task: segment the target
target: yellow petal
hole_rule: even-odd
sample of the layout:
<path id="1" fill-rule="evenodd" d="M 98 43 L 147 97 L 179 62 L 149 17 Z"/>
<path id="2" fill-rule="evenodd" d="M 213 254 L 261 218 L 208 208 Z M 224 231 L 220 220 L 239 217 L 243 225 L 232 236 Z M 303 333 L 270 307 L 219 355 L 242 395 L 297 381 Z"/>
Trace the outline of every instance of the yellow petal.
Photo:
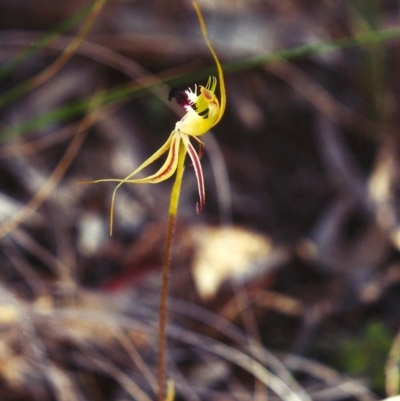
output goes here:
<path id="1" fill-rule="evenodd" d="M 209 39 L 205 23 L 200 9 L 197 3 L 194 0 L 193 4 L 197 14 L 202 32 L 205 41 L 209 49 L 212 54 L 215 61 L 217 67 L 220 87 L 220 96 L 221 98 L 220 103 L 220 107 L 218 113 L 218 117 L 215 122 L 214 125 L 218 123 L 221 119 L 224 113 L 226 106 L 226 92 L 223 73 L 222 67 L 220 63 L 216 53 Z"/>

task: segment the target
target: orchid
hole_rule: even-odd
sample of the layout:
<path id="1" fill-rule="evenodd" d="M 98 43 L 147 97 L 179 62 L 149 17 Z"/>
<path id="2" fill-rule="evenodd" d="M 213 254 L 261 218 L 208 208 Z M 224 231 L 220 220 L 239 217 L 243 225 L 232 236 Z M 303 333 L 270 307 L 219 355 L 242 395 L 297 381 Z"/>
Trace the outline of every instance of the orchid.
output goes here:
<path id="1" fill-rule="evenodd" d="M 193 3 L 199 18 L 200 24 L 205 41 L 215 60 L 218 72 L 220 95 L 220 102 L 215 94 L 218 80 L 214 75 L 209 77 L 206 86 L 195 85 L 194 90 L 190 88 L 185 91 L 178 91 L 174 89 L 170 91 L 169 100 L 176 98 L 177 103 L 183 107 L 186 111 L 185 115 L 176 124 L 174 129 L 165 143 L 155 153 L 142 163 L 139 167 L 126 177 L 122 179 L 100 179 L 86 183 L 119 182 L 112 195 L 110 217 L 110 236 L 113 229 L 113 213 L 117 191 L 124 183 L 139 184 L 156 184 L 168 179 L 177 171 L 177 176 L 183 175 L 184 165 L 184 160 L 188 154 L 191 160 L 196 176 L 200 201 L 196 205 L 196 209 L 199 214 L 203 211 L 205 204 L 205 194 L 204 179 L 200 159 L 205 145 L 198 137 L 206 133 L 220 121 L 224 113 L 226 104 L 226 96 L 223 72 L 217 56 L 209 40 L 203 19 L 197 4 Z M 168 152 L 165 162 L 157 172 L 144 178 L 132 178 L 163 155 Z M 173 208 L 177 209 L 179 190 L 174 201 L 171 196 L 170 214 Z M 199 146 L 198 153 L 190 140 L 197 142 Z"/>
<path id="2" fill-rule="evenodd" d="M 158 382 L 159 388 L 158 401 L 164 401 L 165 352 L 166 348 L 167 296 L 170 259 L 174 229 L 178 207 L 182 179 L 185 167 L 185 159 L 189 154 L 196 176 L 199 195 L 199 201 L 196 206 L 197 213 L 201 213 L 205 205 L 205 191 L 203 174 L 200 159 L 204 149 L 204 144 L 198 137 L 205 134 L 219 122 L 223 116 L 226 105 L 226 95 L 223 71 L 217 56 L 208 37 L 206 27 L 200 10 L 197 3 L 193 2 L 198 18 L 204 39 L 215 61 L 219 77 L 210 76 L 205 86 L 195 85 L 194 89 L 189 88 L 185 91 L 170 90 L 169 99 L 175 98 L 178 104 L 182 106 L 186 112 L 182 119 L 176 123 L 175 127 L 166 141 L 155 153 L 142 163 L 139 167 L 126 177 L 122 179 L 103 179 L 91 181 L 85 183 L 118 182 L 112 196 L 110 215 L 110 236 L 113 229 L 113 213 L 117 190 L 124 184 L 128 183 L 135 184 L 157 184 L 176 174 L 175 180 L 172 190 L 170 200 L 168 225 L 163 258 L 162 283 L 160 298 L 159 341 Z M 165 161 L 156 173 L 143 178 L 133 178 L 141 171 L 167 153 Z M 167 390 L 167 400 L 173 399 L 173 387 Z M 193 145 L 192 141 L 199 145 L 198 153 Z M 216 92 L 218 81 L 220 98 L 217 97 Z"/>

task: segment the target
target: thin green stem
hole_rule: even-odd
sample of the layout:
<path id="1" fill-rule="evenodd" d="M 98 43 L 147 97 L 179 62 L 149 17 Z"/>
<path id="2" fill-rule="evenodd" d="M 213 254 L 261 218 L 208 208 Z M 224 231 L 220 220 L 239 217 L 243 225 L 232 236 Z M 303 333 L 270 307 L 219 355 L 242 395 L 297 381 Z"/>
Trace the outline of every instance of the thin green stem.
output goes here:
<path id="1" fill-rule="evenodd" d="M 181 187 L 184 170 L 184 165 L 186 149 L 181 141 L 179 150 L 177 171 L 175 181 L 172 189 L 170 201 L 168 225 L 163 260 L 162 281 L 160 295 L 159 328 L 159 340 L 158 363 L 158 401 L 164 401 L 165 369 L 166 343 L 167 311 L 168 289 L 171 254 L 174 232 L 179 202 L 180 191 Z"/>

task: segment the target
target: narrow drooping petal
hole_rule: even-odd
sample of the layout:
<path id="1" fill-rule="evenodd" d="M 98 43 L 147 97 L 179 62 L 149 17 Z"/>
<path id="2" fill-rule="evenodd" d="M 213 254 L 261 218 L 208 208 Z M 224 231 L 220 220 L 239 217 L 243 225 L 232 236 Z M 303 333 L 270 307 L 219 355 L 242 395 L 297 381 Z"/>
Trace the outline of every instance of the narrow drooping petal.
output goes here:
<path id="1" fill-rule="evenodd" d="M 204 153 L 204 147 L 205 149 L 204 143 L 195 136 L 191 136 L 191 138 L 197 141 L 199 145 L 198 156 L 201 161 L 201 159 Z"/>
<path id="2" fill-rule="evenodd" d="M 182 140 L 184 145 L 192 161 L 196 176 L 198 187 L 199 197 L 199 201 L 196 205 L 196 210 L 199 215 L 203 212 L 205 204 L 205 196 L 204 179 L 201 165 L 199 157 L 195 149 L 191 143 L 189 137 L 183 135 Z"/>
<path id="3" fill-rule="evenodd" d="M 119 183 L 114 190 L 112 197 L 111 206 L 111 223 L 113 219 L 113 211 L 115 200 L 116 193 L 120 186 L 125 183 L 144 184 L 154 184 L 159 183 L 167 179 L 173 175 L 177 169 L 178 161 L 179 148 L 181 140 L 180 136 L 172 133 L 170 137 L 171 138 L 169 150 L 167 158 L 161 168 L 155 173 L 147 177 L 136 179 L 130 179 L 137 171 L 131 174 L 124 179 L 118 180 L 108 180 L 111 181 L 118 181 Z M 111 225 L 111 231 L 112 229 L 112 223 Z"/>
<path id="4" fill-rule="evenodd" d="M 172 140 L 174 136 L 174 132 L 172 132 L 168 139 L 161 148 L 157 150 L 154 154 L 147 159 L 136 169 L 133 172 L 123 179 L 102 179 L 90 181 L 83 181 L 80 183 L 87 183 L 114 182 L 118 182 L 121 184 L 129 180 L 134 176 L 152 163 L 158 159 L 170 149 Z"/>
<path id="5" fill-rule="evenodd" d="M 117 191 L 124 183 L 135 183 L 140 184 L 151 183 L 155 184 L 165 180 L 172 176 L 176 171 L 178 163 L 179 148 L 182 138 L 173 131 L 168 139 L 163 146 L 143 163 L 133 172 L 123 179 L 104 179 L 87 182 L 87 183 L 110 182 L 118 182 L 118 184 L 114 190 L 111 201 L 110 216 L 110 235 L 112 234 L 115 199 Z M 169 150 L 167 158 L 161 168 L 156 173 L 144 178 L 132 179 L 133 176 L 158 159 L 168 150 Z"/>
<path id="6" fill-rule="evenodd" d="M 125 179 L 119 180 L 120 184 L 126 183 L 145 184 L 154 184 L 159 183 L 171 177 L 175 172 L 177 167 L 179 150 L 179 145 L 181 140 L 180 136 L 173 133 L 171 137 L 170 145 L 168 154 L 166 159 L 164 163 L 157 172 L 149 176 L 142 178 L 135 179 L 131 179 L 133 173 Z"/>

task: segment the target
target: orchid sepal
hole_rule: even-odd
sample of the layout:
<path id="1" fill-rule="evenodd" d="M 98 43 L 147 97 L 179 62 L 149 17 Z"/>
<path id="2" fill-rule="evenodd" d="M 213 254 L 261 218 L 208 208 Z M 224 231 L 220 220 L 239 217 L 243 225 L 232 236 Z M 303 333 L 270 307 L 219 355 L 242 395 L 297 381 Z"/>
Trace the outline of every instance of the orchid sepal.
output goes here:
<path id="1" fill-rule="evenodd" d="M 205 205 L 205 194 L 204 179 L 201 165 L 200 158 L 195 149 L 191 143 L 189 137 L 185 136 L 181 139 L 192 162 L 196 177 L 198 186 L 199 198 L 199 202 L 196 203 L 196 210 L 197 214 L 201 214 L 203 212 Z"/>

